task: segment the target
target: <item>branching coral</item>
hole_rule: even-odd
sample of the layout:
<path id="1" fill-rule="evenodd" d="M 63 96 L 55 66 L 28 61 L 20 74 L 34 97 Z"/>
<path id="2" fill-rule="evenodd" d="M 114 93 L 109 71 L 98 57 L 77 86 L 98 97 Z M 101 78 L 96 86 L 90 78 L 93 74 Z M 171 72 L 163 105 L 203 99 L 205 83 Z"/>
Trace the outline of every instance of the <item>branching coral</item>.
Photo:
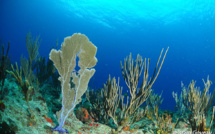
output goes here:
<path id="1" fill-rule="evenodd" d="M 15 70 L 13 65 L 11 64 L 12 71 L 8 71 L 7 69 L 7 72 L 13 76 L 15 78 L 16 78 L 17 81 L 22 89 L 23 93 L 24 93 L 25 99 L 27 103 L 29 110 L 31 116 L 33 116 L 33 114 L 29 104 L 29 93 L 33 88 L 30 84 L 28 80 L 26 79 L 24 80 L 22 76 L 22 67 L 19 68 L 16 62 L 16 70 Z"/>
<path id="2" fill-rule="evenodd" d="M 4 84 L 7 74 L 6 70 L 9 69 L 10 59 L 10 57 L 8 57 L 9 50 L 10 46 L 10 42 L 8 42 L 8 46 L 5 54 L 4 45 L 2 45 L 2 52 L 0 54 L 0 75 L 1 87 L 1 91 L 0 100 L 1 100 L 3 99 L 5 95 Z"/>
<path id="3" fill-rule="evenodd" d="M 39 83 L 43 85 L 43 84 L 48 82 L 49 81 L 51 76 L 57 71 L 54 70 L 56 70 L 51 60 L 48 59 L 46 63 L 46 58 L 41 56 L 37 59 L 37 60 L 35 64 L 36 71 L 36 75 L 39 82 Z"/>
<path id="4" fill-rule="evenodd" d="M 148 119 L 152 120 L 152 122 L 156 125 L 157 129 L 156 127 L 156 131 L 155 133 L 167 134 L 172 133 L 178 120 L 177 120 L 175 124 L 174 122 L 173 124 L 171 115 L 167 114 L 168 113 L 164 114 L 159 114 L 158 111 L 159 107 L 157 105 L 155 108 L 154 106 L 154 111 L 147 111 L 147 115 Z"/>
<path id="5" fill-rule="evenodd" d="M 160 62 L 162 56 L 163 48 L 162 50 L 153 73 L 152 77 L 149 80 L 149 64 L 150 60 L 145 58 L 144 63 L 141 56 L 137 55 L 135 62 L 133 60 L 130 53 L 130 55 L 128 59 L 127 57 L 124 61 L 124 67 L 121 62 L 121 69 L 123 76 L 124 79 L 128 88 L 129 88 L 130 94 L 131 95 L 130 100 L 123 108 L 123 114 L 124 118 L 129 117 L 130 117 L 135 114 L 134 113 L 138 115 L 138 110 L 139 106 L 143 104 L 148 98 L 151 92 L 151 88 L 158 76 L 162 66 L 168 50 L 169 49 L 168 47 L 160 64 Z M 143 70 L 143 79 L 141 84 L 139 88 L 138 88 L 140 77 Z M 139 120 L 131 120 L 133 121 L 129 123 L 133 123 L 137 121 Z M 143 113 L 143 111 L 140 112 Z"/>
<path id="6" fill-rule="evenodd" d="M 103 111 L 105 113 L 103 113 L 106 118 L 107 119 L 111 118 L 116 126 L 117 128 L 117 132 L 121 131 L 125 126 L 129 126 L 134 123 L 138 121 L 144 117 L 147 111 L 139 108 L 148 98 L 151 92 L 151 88 L 158 76 L 161 68 L 162 66 L 168 50 L 168 47 L 161 61 L 161 59 L 163 50 L 162 50 L 153 74 L 151 78 L 149 78 L 149 62 L 150 60 L 145 58 L 144 62 L 142 58 L 139 54 L 134 62 L 132 58 L 131 53 L 128 59 L 127 57 L 124 61 L 124 66 L 121 62 L 121 69 L 123 77 L 129 90 L 130 95 L 128 95 L 126 100 L 127 102 L 126 104 L 122 103 L 124 102 L 124 97 L 122 94 L 122 89 L 119 85 L 119 81 L 117 83 L 115 77 L 111 80 L 110 76 L 103 88 L 101 97 L 103 101 L 104 106 L 100 105 L 98 105 L 97 110 Z M 143 71 L 143 77 L 142 84 L 139 84 L 141 75 Z M 121 112 L 118 114 L 116 114 L 118 108 Z M 138 88 L 139 85 L 141 86 Z"/>
<path id="7" fill-rule="evenodd" d="M 26 45 L 29 55 L 29 59 L 27 59 L 21 56 L 20 60 L 21 64 L 21 65 L 20 69 L 17 64 L 16 62 L 16 71 L 14 68 L 12 64 L 11 63 L 12 71 L 6 71 L 9 73 L 15 78 L 21 87 L 23 92 L 25 96 L 26 101 L 29 108 L 29 110 L 31 117 L 33 117 L 33 113 L 30 107 L 29 102 L 29 92 L 33 90 L 38 84 L 35 76 L 33 72 L 33 63 L 37 57 L 38 55 L 39 41 L 39 37 L 36 38 L 36 40 L 32 39 L 31 35 L 29 32 L 26 37 Z M 24 78 L 23 79 L 22 73 L 24 74 Z"/>
<path id="8" fill-rule="evenodd" d="M 116 80 L 114 77 L 111 81 L 111 77 L 109 75 L 109 79 L 108 79 L 106 84 L 104 84 L 104 89 L 102 91 L 102 97 L 106 98 L 105 99 L 104 102 L 103 106 L 104 104 L 104 110 L 105 114 L 103 115 L 108 116 L 113 119 L 114 124 L 118 127 L 118 123 L 117 119 L 118 119 L 116 115 L 116 111 L 120 104 L 120 102 L 122 94 L 122 89 L 119 85 L 119 79 L 117 83 L 116 84 Z M 107 116 L 106 118 L 108 118 Z M 121 102 L 122 104 L 122 101 Z"/>
<path id="9" fill-rule="evenodd" d="M 136 61 L 134 62 L 130 54 L 129 58 L 126 58 L 124 61 L 124 67 L 121 62 L 121 68 L 122 74 L 128 88 L 129 88 L 130 94 L 131 96 L 130 101 L 126 107 L 123 108 L 125 108 L 124 117 L 132 115 L 136 112 L 138 107 L 144 103 L 148 98 L 151 92 L 151 88 L 154 83 L 156 80 L 159 74 L 160 70 L 162 66 L 168 50 L 169 49 L 168 47 L 165 53 L 161 62 L 161 64 L 160 61 L 162 55 L 163 49 L 162 50 L 153 73 L 152 77 L 149 80 L 149 64 L 150 60 L 145 58 L 145 59 L 144 63 L 143 60 L 141 56 L 137 55 Z M 139 83 L 140 77 L 143 70 L 143 79 L 140 87 L 138 88 L 137 88 Z M 144 71 L 143 69 L 144 66 Z"/>
<path id="10" fill-rule="evenodd" d="M 153 108 L 157 106 L 158 108 L 160 105 L 161 103 L 162 105 L 163 99 L 161 101 L 162 92 L 160 95 L 156 94 L 152 91 L 147 101 L 146 100 L 146 105 L 150 107 L 148 108 L 155 109 Z"/>
<path id="11" fill-rule="evenodd" d="M 189 121 L 192 128 L 192 131 L 210 131 L 211 124 L 213 119 L 211 119 L 211 123 L 206 127 L 206 121 L 205 116 L 207 113 L 214 99 L 215 93 L 215 89 L 213 92 L 212 97 L 209 93 L 209 89 L 211 85 L 211 82 L 208 76 L 206 83 L 203 79 L 204 85 L 204 89 L 202 93 L 199 88 L 195 86 L 196 82 L 194 81 L 191 82 L 187 88 L 183 88 L 182 94 L 183 98 L 183 103 L 185 106 L 192 114 L 190 114 Z M 214 114 L 214 113 L 215 112 L 211 113 Z"/>

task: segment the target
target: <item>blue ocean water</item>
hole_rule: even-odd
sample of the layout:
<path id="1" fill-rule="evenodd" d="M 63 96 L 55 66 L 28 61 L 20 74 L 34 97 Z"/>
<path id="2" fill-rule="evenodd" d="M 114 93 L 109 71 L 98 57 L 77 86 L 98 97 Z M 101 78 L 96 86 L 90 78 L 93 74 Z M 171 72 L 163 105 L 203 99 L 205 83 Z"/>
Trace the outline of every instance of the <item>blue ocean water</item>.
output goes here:
<path id="1" fill-rule="evenodd" d="M 24 0 L 0 0 L 0 37 L 6 44 L 9 40 L 11 44 L 10 53 L 12 62 L 20 62 L 20 55 L 28 56 L 25 41 L 26 33 L 31 32 L 33 37 L 40 35 L 41 45 L 39 49 L 40 55 L 48 57 L 51 48 L 56 45 L 56 41 L 63 42 L 64 37 L 69 36 L 76 32 L 85 34 L 98 48 L 97 56 L 98 62 L 95 68 L 96 72 L 90 82 L 90 87 L 95 88 L 102 88 L 109 76 L 120 77 L 120 85 L 123 86 L 124 92 L 128 91 L 122 77 L 120 66 L 120 62 L 131 53 L 135 59 L 138 53 L 144 58 L 150 58 L 150 77 L 152 74 L 162 48 L 166 49 L 169 45 L 169 50 L 159 76 L 152 88 L 154 89 L 155 93 L 159 93 L 163 92 L 164 101 L 160 108 L 174 110 L 175 102 L 172 96 L 172 91 L 181 93 L 181 81 L 187 86 L 192 79 L 197 81 L 197 86 L 203 87 L 203 83 L 202 78 L 206 79 L 209 74 L 210 80 L 215 83 L 215 6 L 215 0 L 116 0 Z M 215 88 L 213 83 L 211 90 Z"/>

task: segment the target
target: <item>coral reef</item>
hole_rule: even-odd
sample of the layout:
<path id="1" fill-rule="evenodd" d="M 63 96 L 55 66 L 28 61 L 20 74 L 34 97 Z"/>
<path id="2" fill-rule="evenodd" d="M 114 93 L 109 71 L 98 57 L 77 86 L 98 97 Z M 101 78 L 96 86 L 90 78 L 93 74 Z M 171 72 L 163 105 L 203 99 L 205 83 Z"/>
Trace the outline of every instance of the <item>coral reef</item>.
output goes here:
<path id="1" fill-rule="evenodd" d="M 196 82 L 192 80 L 188 87 L 182 84 L 182 91 L 179 96 L 174 91 L 172 94 L 176 102 L 176 111 L 171 111 L 159 109 L 159 107 L 163 101 L 162 94 L 158 95 L 152 87 L 157 79 L 166 56 L 168 49 L 164 53 L 162 49 L 153 73 L 151 78 L 149 74 L 149 59 L 143 58 L 138 54 L 135 60 L 132 58 L 131 54 L 121 62 L 121 71 L 123 79 L 125 82 L 125 87 L 120 86 L 119 78 L 111 77 L 110 75 L 103 87 L 98 89 L 92 89 L 87 85 L 95 72 L 94 66 L 98 63 L 95 56 L 97 51 L 97 47 L 93 45 L 85 35 L 77 33 L 65 38 L 60 50 L 56 50 L 54 46 L 49 55 L 49 59 L 39 55 L 40 38 L 38 36 L 34 39 L 29 32 L 26 38 L 26 45 L 29 58 L 21 57 L 20 63 L 11 64 L 11 69 L 8 65 L 11 59 L 8 55 L 9 45 L 5 54 L 3 46 L 2 48 L 0 67 L 1 92 L 0 105 L 0 133 L 35 134 L 56 134 L 60 133 L 83 134 L 120 134 L 165 134 L 191 132 L 213 132 L 215 129 L 214 115 L 215 109 L 214 105 L 215 89 L 212 94 L 208 93 L 212 83 L 208 76 L 207 81 L 203 80 L 204 88 L 202 91 L 196 86 Z M 128 89 L 128 92 L 124 93 L 123 89 Z"/>

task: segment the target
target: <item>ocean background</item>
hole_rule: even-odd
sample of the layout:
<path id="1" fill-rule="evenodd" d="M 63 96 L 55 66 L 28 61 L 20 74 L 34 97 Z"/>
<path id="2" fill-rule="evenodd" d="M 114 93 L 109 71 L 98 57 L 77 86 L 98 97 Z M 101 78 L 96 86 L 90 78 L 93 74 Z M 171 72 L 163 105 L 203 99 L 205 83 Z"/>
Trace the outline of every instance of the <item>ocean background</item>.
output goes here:
<path id="1" fill-rule="evenodd" d="M 151 77 L 162 48 L 166 50 L 169 45 L 169 50 L 158 78 L 152 88 L 155 92 L 159 94 L 163 91 L 162 97 L 164 100 L 160 108 L 165 109 L 174 110 L 175 102 L 171 92 L 181 92 L 181 82 L 188 86 L 191 80 L 197 80 L 196 85 L 203 89 L 203 83 L 202 78 L 206 80 L 208 75 L 213 84 L 210 89 L 210 93 L 215 87 L 215 0 L 0 0 L 0 39 L 6 45 L 9 40 L 10 42 L 11 63 L 20 62 L 20 55 L 28 56 L 25 40 L 27 33 L 31 32 L 33 38 L 40 35 L 41 43 L 39 50 L 40 55 L 48 58 L 51 48 L 56 45 L 57 39 L 60 45 L 63 41 L 64 37 L 70 36 L 74 33 L 81 33 L 87 35 L 91 42 L 98 47 L 97 56 L 98 62 L 95 67 L 96 72 L 90 82 L 89 87 L 94 89 L 101 88 L 108 78 L 109 74 L 113 77 L 120 77 L 120 84 L 123 88 L 124 94 L 128 90 L 122 77 L 120 65 L 120 61 L 123 61 L 125 57 L 131 53 L 135 60 L 138 53 L 144 58 L 150 58 L 150 75 Z M 58 49 L 61 49 L 59 44 Z"/>

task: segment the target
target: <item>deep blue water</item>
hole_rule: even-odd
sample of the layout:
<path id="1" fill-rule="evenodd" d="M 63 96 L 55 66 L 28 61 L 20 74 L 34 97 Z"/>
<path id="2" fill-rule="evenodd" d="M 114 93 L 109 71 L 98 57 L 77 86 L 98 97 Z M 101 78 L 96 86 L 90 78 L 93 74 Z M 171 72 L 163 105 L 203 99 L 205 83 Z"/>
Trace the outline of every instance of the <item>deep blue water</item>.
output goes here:
<path id="1" fill-rule="evenodd" d="M 169 50 L 159 76 L 152 88 L 159 94 L 162 90 L 164 100 L 161 108 L 174 110 L 175 102 L 172 96 L 172 91 L 181 92 L 181 81 L 187 86 L 193 78 L 197 82 L 197 86 L 203 87 L 202 78 L 206 79 L 209 74 L 210 80 L 215 84 L 215 4 L 215 0 L 116 0 L 87 0 L 0 0 L 0 37 L 4 43 L 11 42 L 10 54 L 12 62 L 18 62 L 21 55 L 28 56 L 25 41 L 26 33 L 31 32 L 33 37 L 40 35 L 41 45 L 39 49 L 40 55 L 48 57 L 51 48 L 56 45 L 57 38 L 61 44 L 64 38 L 78 32 L 85 34 L 98 48 L 97 56 L 98 62 L 95 68 L 96 72 L 89 85 L 94 88 L 101 88 L 109 75 L 117 77 L 120 77 L 120 85 L 124 87 L 125 93 L 127 89 L 122 78 L 120 67 L 120 62 L 132 52 L 134 59 L 138 53 L 144 58 L 150 58 L 150 76 L 151 76 L 162 48 L 166 49 L 169 45 Z M 213 84 L 210 91 L 215 87 Z"/>

